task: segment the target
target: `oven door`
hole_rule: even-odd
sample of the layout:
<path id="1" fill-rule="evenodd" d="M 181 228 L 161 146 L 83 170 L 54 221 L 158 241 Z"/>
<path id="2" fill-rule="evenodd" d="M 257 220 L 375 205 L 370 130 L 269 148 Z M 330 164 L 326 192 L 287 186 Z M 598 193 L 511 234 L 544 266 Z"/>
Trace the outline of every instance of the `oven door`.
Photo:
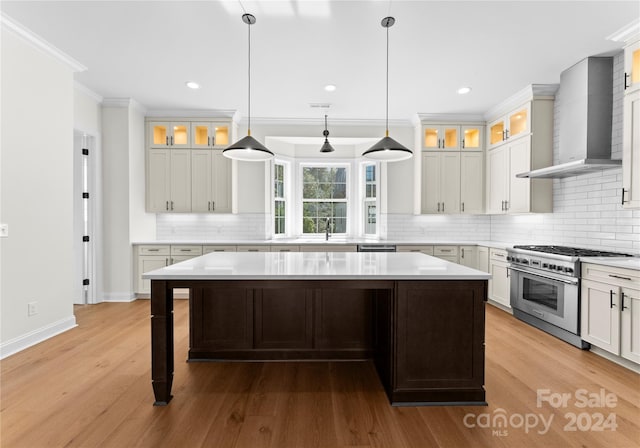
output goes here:
<path id="1" fill-rule="evenodd" d="M 575 278 L 568 278 L 548 273 L 541 274 L 519 267 L 511 267 L 511 284 L 510 301 L 512 307 L 578 335 L 579 331 L 578 319 L 579 307 L 578 299 L 579 287 L 579 280 Z"/>

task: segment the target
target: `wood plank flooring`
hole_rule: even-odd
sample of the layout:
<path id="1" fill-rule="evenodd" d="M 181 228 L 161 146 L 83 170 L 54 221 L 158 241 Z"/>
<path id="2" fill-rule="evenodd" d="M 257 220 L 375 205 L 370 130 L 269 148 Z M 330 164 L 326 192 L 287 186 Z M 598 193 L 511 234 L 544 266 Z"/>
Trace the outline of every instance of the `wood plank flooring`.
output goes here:
<path id="1" fill-rule="evenodd" d="M 640 376 L 587 351 L 582 351 L 520 322 L 505 312 L 487 305 L 486 372 L 487 407 L 390 407 L 371 362 L 186 363 L 188 332 L 187 300 L 175 300 L 176 369 L 173 389 L 174 398 L 168 407 L 154 407 L 150 381 L 149 302 L 141 300 L 131 303 L 105 304 L 75 307 L 79 327 L 1 361 L 0 394 L 0 444 L 3 448 L 76 447 L 245 447 L 249 448 L 330 447 L 633 447 L 640 447 Z M 614 408 L 592 402 L 593 407 L 581 408 L 581 389 L 598 394 L 603 390 L 617 399 Z M 554 407 L 548 402 L 537 403 L 536 390 L 548 389 L 550 394 L 568 393 L 567 407 Z M 604 422 L 607 417 L 618 426 L 613 431 Z M 550 422 L 546 432 L 540 418 Z M 573 425 L 570 412 L 577 416 Z"/>

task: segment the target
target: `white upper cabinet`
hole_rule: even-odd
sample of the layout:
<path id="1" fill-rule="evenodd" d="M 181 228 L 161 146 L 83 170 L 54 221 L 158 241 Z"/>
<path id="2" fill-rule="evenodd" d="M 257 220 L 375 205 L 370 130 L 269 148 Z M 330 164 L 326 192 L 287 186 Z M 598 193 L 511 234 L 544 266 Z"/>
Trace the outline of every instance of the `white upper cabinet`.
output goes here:
<path id="1" fill-rule="evenodd" d="M 625 93 L 629 93 L 634 92 L 640 89 L 640 39 L 630 42 L 625 48 L 625 53 L 624 57 L 625 63 L 624 83 Z"/>
<path id="2" fill-rule="evenodd" d="M 190 151 L 162 149 L 150 149 L 148 153 L 147 188 L 147 212 L 186 212 L 191 211 L 191 185 L 190 181 L 191 161 Z"/>
<path id="3" fill-rule="evenodd" d="M 181 148 L 191 148 L 191 123 L 187 121 L 166 122 L 162 121 L 156 122 L 148 122 L 147 127 L 148 131 L 147 140 L 149 148 L 170 148 L 174 149 Z"/>
<path id="4" fill-rule="evenodd" d="M 232 208 L 231 199 L 231 160 L 223 156 L 221 150 L 216 149 L 212 151 L 206 150 L 191 150 L 191 183 L 192 187 L 191 208 L 191 212 L 214 213 L 230 213 Z"/>
<path id="5" fill-rule="evenodd" d="M 511 139 L 526 135 L 531 132 L 530 127 L 530 120 L 531 110 L 530 103 L 523 105 L 505 115 L 498 118 L 489 123 L 488 127 L 488 135 L 487 148 L 492 149 L 502 144 Z"/>
<path id="6" fill-rule="evenodd" d="M 461 210 L 459 202 L 460 196 L 460 152 L 424 152 L 422 155 L 422 213 L 428 214 L 437 213 L 457 213 Z"/>
<path id="7" fill-rule="evenodd" d="M 640 88 L 634 92 L 624 96 L 623 129 L 623 162 L 622 203 L 623 207 L 629 209 L 635 209 L 640 208 Z"/>
<path id="8" fill-rule="evenodd" d="M 230 127 L 228 123 L 214 122 L 192 122 L 191 124 L 192 148 L 224 148 L 230 144 Z"/>
<path id="9" fill-rule="evenodd" d="M 481 214 L 484 210 L 484 154 L 481 152 L 461 152 L 460 169 L 460 212 L 466 214 Z"/>
<path id="10" fill-rule="evenodd" d="M 484 125 L 472 125 L 450 124 L 452 125 L 440 124 L 426 123 L 422 125 L 422 148 L 425 150 L 449 150 L 453 151 L 466 150 L 476 150 L 481 151 L 483 148 L 483 133 Z"/>

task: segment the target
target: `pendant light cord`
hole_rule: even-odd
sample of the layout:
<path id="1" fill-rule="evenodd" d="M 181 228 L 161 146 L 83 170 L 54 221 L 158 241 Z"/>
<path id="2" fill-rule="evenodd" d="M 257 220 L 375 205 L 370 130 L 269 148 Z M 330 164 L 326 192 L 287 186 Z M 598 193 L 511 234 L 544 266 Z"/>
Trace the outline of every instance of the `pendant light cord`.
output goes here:
<path id="1" fill-rule="evenodd" d="M 386 30 L 386 87 L 386 136 L 389 137 L 388 120 L 389 111 L 388 113 L 389 106 L 389 28 L 387 25 Z"/>
<path id="2" fill-rule="evenodd" d="M 251 30 L 251 23 L 248 23 L 248 130 L 247 135 L 250 136 L 251 134 Z"/>

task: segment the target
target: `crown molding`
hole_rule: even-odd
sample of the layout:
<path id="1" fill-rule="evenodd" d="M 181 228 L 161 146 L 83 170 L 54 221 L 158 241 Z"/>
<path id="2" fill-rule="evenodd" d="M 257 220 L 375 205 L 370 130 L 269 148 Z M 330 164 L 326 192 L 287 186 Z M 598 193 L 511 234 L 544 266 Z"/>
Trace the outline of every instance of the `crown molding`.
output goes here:
<path id="1" fill-rule="evenodd" d="M 205 118 L 212 118 L 231 119 L 235 121 L 237 116 L 237 110 L 205 109 L 197 109 L 193 110 L 185 109 L 153 109 L 146 112 L 147 117 L 161 118 L 170 117 L 182 117 Z"/>
<path id="2" fill-rule="evenodd" d="M 559 86 L 559 84 L 531 84 L 488 110 L 484 114 L 485 120 L 489 122 L 509 112 L 525 103 L 534 99 L 554 99 Z"/>
<path id="3" fill-rule="evenodd" d="M 480 113 L 462 113 L 458 114 L 454 113 L 417 113 L 412 121 L 413 125 L 419 125 L 424 122 L 437 122 L 445 124 L 448 123 L 462 124 L 467 123 L 476 123 L 480 122 L 485 123 L 484 114 Z"/>
<path id="4" fill-rule="evenodd" d="M 132 99 L 130 98 L 104 98 L 102 102 L 102 106 L 104 107 L 119 108 L 127 108 L 131 106 Z"/>
<path id="5" fill-rule="evenodd" d="M 3 12 L 0 12 L 0 24 L 2 28 L 21 38 L 33 47 L 42 51 L 68 66 L 72 71 L 77 72 L 87 71 L 87 67 L 82 64 L 47 41 L 7 15 Z"/>
<path id="6" fill-rule="evenodd" d="M 74 81 L 74 89 L 80 92 L 93 99 L 98 103 L 102 103 L 103 101 L 103 97 L 97 93 L 77 81 Z"/>
<path id="7" fill-rule="evenodd" d="M 635 20 L 621 28 L 606 38 L 608 40 L 619 42 L 628 42 L 636 37 L 640 37 L 640 18 L 635 19 Z"/>
<path id="8" fill-rule="evenodd" d="M 251 120 L 252 125 L 269 125 L 273 126 L 282 125 L 308 125 L 315 126 L 319 124 L 324 125 L 324 118 L 278 118 L 256 117 L 252 117 Z M 385 128 L 385 120 L 381 119 L 349 119 L 333 118 L 330 122 L 330 126 L 358 126 L 371 127 L 376 126 Z M 411 120 L 389 120 L 389 127 L 413 127 Z M 247 122 L 244 119 L 240 121 Z"/>

